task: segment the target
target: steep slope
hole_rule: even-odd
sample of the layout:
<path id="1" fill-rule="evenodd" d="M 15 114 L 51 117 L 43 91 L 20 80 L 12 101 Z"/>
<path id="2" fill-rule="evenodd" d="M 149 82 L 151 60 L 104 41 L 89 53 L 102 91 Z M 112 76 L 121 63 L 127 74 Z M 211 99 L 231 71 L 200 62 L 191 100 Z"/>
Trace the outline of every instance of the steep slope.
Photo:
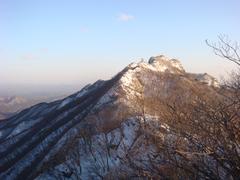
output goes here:
<path id="1" fill-rule="evenodd" d="M 217 95 L 216 90 L 218 86 L 214 78 L 205 78 L 203 82 L 199 75 L 186 73 L 179 61 L 174 59 L 169 59 L 164 56 L 151 57 L 149 62 L 132 63 L 110 80 L 106 81 L 98 81 L 92 85 L 88 85 L 79 92 L 62 100 L 57 101 L 50 103 L 42 103 L 34 106 L 23 111 L 9 119 L 0 122 L 0 175 L 1 179 L 28 179 L 39 178 L 37 179 L 55 178 L 59 179 L 67 177 L 74 179 L 80 178 L 87 179 L 91 178 L 98 179 L 109 176 L 113 173 L 128 172 L 129 174 L 134 173 L 134 168 L 129 166 L 129 161 L 134 161 L 135 165 L 143 166 L 143 164 L 138 162 L 140 159 L 146 161 L 146 166 L 157 152 L 153 144 L 149 144 L 145 141 L 146 133 L 142 133 L 142 129 L 146 126 L 153 126 L 158 127 L 161 131 L 160 138 L 165 131 L 169 131 L 169 127 L 164 120 L 164 114 L 167 108 L 167 102 L 171 100 L 185 102 L 193 100 L 197 93 L 209 92 L 207 96 Z"/>

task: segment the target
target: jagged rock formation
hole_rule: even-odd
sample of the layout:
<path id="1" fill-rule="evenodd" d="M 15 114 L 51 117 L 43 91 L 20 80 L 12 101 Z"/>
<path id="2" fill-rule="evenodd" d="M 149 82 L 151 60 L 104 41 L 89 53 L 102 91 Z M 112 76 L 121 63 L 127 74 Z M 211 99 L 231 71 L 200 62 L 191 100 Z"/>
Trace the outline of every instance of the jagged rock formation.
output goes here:
<path id="1" fill-rule="evenodd" d="M 197 80 L 204 83 L 208 84 L 210 86 L 218 87 L 220 86 L 218 81 L 213 77 L 206 73 L 202 74 L 196 74 L 195 76 L 196 80 Z"/>
<path id="2" fill-rule="evenodd" d="M 154 57 L 152 57 L 150 58 L 148 63 L 156 68 L 158 71 L 163 72 L 168 71 L 174 73 L 184 73 L 185 71 L 182 65 L 179 60 L 175 59 L 170 59 L 162 55 Z"/>
<path id="3" fill-rule="evenodd" d="M 149 163 L 148 160 L 155 157 L 157 151 L 153 144 L 149 144 L 146 140 L 146 132 L 143 133 L 143 128 L 147 126 L 153 131 L 158 127 L 157 137 L 160 139 L 164 137 L 164 132 L 170 130 L 166 122 L 164 121 L 163 114 L 166 110 L 166 101 L 173 100 L 187 102 L 199 92 L 208 92 L 209 96 L 216 93 L 216 89 L 215 84 L 212 79 L 205 76 L 186 73 L 179 61 L 174 59 L 169 59 L 164 56 L 151 57 L 149 62 L 132 63 L 111 79 L 107 81 L 98 81 L 92 85 L 88 85 L 78 92 L 64 99 L 50 103 L 42 103 L 34 106 L 23 111 L 9 119 L 0 122 L 0 179 L 59 179 L 70 178 L 75 179 L 79 178 L 84 179 L 98 179 L 110 177 L 113 174 L 121 176 L 121 172 L 127 172 L 129 175 L 134 174 L 135 168 L 129 165 L 129 161 L 143 168 Z M 140 160 L 146 162 L 146 164 L 140 163 Z"/>

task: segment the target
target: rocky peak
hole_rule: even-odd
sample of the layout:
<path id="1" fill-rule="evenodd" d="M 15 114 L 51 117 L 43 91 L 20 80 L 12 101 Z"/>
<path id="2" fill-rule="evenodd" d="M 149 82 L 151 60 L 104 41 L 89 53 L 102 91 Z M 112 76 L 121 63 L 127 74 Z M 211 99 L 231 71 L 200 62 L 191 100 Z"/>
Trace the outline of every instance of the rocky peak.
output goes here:
<path id="1" fill-rule="evenodd" d="M 220 86 L 218 81 L 216 80 L 218 79 L 216 79 L 210 75 L 206 73 L 202 73 L 204 74 L 196 74 L 195 77 L 196 75 L 195 79 L 201 82 L 205 83 L 210 86 L 217 87 L 219 87 Z"/>
<path id="2" fill-rule="evenodd" d="M 190 76 L 191 77 L 197 81 L 213 87 L 220 87 L 219 82 L 215 78 L 210 75 L 206 73 L 198 74 L 194 74 L 186 72 L 183 67 L 180 61 L 176 59 L 169 58 L 163 55 L 159 55 L 161 56 L 155 56 L 150 58 L 148 62 L 146 62 L 142 60 L 141 61 L 136 63 L 132 63 L 127 66 L 125 71 L 117 84 L 117 86 L 121 87 L 123 91 L 125 91 L 127 95 L 130 95 L 135 94 L 134 88 L 138 90 L 138 76 L 141 75 L 151 81 L 154 73 L 150 73 L 153 72 L 160 72 L 161 74 L 168 73 L 175 74 L 176 76 L 180 75 L 186 77 Z"/>
<path id="3" fill-rule="evenodd" d="M 144 69 L 146 69 L 157 72 L 166 72 L 176 74 L 181 74 L 185 73 L 185 71 L 180 61 L 176 59 L 171 59 L 163 55 L 159 55 L 161 56 L 155 56 L 150 58 L 148 62 L 146 62 L 142 60 L 140 62 L 136 63 L 131 63 L 131 64 L 127 66 L 131 72 L 133 70 L 136 72 L 138 72 Z"/>
<path id="4" fill-rule="evenodd" d="M 184 68 L 183 67 L 179 60 L 175 59 L 171 59 L 163 55 L 161 55 L 159 56 L 151 57 L 148 62 L 148 63 L 154 67 L 159 71 L 163 72 L 167 71 L 173 73 L 181 73 L 185 72 Z"/>

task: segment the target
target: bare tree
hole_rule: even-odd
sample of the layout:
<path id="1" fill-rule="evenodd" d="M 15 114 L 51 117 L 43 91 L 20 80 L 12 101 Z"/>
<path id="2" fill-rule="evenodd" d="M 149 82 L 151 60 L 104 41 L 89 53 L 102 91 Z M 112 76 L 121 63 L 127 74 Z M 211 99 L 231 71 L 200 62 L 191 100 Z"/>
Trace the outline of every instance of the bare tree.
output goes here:
<path id="1" fill-rule="evenodd" d="M 219 35 L 218 37 L 219 41 L 214 43 L 210 42 L 207 40 L 206 39 L 206 44 L 213 49 L 214 53 L 218 56 L 222 57 L 228 60 L 233 62 L 239 66 L 240 66 L 240 54 L 239 49 L 240 51 L 240 46 L 238 42 L 233 42 L 227 37 L 229 36 L 223 35 Z"/>

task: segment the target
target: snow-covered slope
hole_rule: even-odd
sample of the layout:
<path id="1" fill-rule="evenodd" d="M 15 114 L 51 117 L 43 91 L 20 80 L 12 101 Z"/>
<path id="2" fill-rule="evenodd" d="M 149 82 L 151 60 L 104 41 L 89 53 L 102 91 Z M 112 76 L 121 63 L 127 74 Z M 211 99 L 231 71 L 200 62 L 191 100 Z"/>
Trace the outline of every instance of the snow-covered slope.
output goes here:
<path id="1" fill-rule="evenodd" d="M 145 140 L 147 135 L 142 127 L 149 126 L 157 127 L 160 131 L 156 134 L 159 139 L 164 138 L 163 133 L 170 130 L 164 120 L 162 114 L 166 106 L 164 102 L 170 98 L 179 101 L 188 101 L 190 96 L 194 96 L 195 91 L 204 91 L 215 92 L 214 83 L 210 83 L 204 84 L 199 76 L 186 73 L 181 64 L 178 60 L 166 58 L 165 56 L 150 57 L 149 62 L 132 63 L 111 79 L 107 81 L 98 81 L 92 85 L 88 85 L 78 92 L 64 99 L 50 103 L 41 103 L 25 110 L 7 120 L 0 122 L 0 179 L 62 179 L 66 178 L 77 179 L 99 179 L 123 172 L 133 173 L 135 169 L 125 162 L 131 161 L 140 166 L 147 166 L 154 157 L 156 150 L 153 144 L 150 144 Z M 145 165 L 138 162 L 146 161 Z M 160 162 L 160 158 L 155 160 Z"/>

